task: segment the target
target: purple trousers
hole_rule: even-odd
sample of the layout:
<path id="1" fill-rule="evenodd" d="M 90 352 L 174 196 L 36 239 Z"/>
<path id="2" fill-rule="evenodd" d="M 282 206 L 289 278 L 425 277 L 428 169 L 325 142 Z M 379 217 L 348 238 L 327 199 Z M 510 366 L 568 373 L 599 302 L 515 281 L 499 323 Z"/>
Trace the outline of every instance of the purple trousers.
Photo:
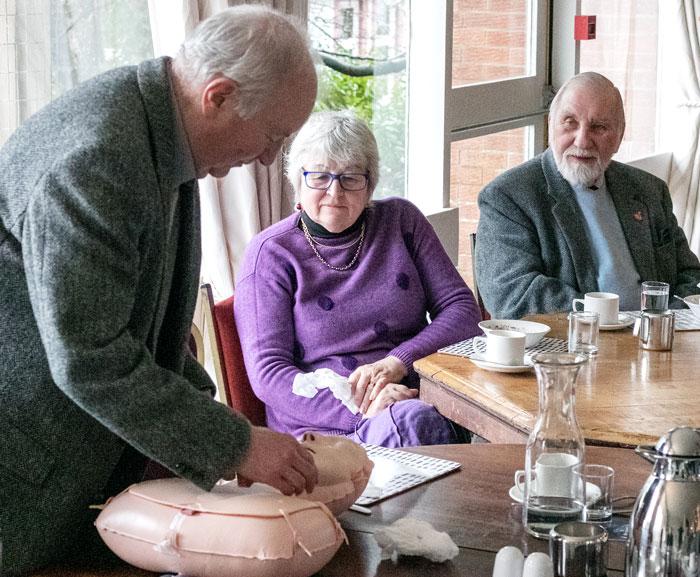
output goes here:
<path id="1" fill-rule="evenodd" d="M 360 421 L 355 432 L 345 435 L 352 440 L 391 448 L 439 444 L 448 444 L 458 442 L 454 429 L 448 420 L 437 412 L 433 406 L 417 399 L 408 399 L 393 404 L 374 416 Z"/>

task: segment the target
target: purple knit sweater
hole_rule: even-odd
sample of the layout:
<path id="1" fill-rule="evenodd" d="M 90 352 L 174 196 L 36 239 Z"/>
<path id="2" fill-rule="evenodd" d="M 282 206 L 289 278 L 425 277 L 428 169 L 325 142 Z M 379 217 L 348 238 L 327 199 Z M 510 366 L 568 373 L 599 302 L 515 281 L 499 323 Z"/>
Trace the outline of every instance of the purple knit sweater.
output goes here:
<path id="1" fill-rule="evenodd" d="M 240 270 L 235 299 L 235 315 L 249 378 L 256 394 L 267 405 L 267 421 L 270 428 L 298 436 L 309 430 L 338 434 L 352 433 L 363 415 L 354 415 L 324 388 L 311 399 L 292 394 L 292 382 L 298 373 L 326 367 L 346 377 L 357 367 L 392 355 L 402 360 L 410 372 L 414 361 L 434 352 L 439 348 L 479 333 L 480 312 L 472 294 L 450 261 L 432 227 L 416 207 L 404 199 L 393 198 L 375 202 L 367 212 L 365 239 L 358 259 L 350 271 L 331 270 L 318 259 L 298 225 L 300 216 L 295 214 L 261 232 L 250 243 Z M 357 248 L 356 241 L 360 233 L 356 231 L 344 237 L 318 240 L 327 246 L 316 246 L 319 253 L 334 266 L 342 266 L 350 262 Z"/>

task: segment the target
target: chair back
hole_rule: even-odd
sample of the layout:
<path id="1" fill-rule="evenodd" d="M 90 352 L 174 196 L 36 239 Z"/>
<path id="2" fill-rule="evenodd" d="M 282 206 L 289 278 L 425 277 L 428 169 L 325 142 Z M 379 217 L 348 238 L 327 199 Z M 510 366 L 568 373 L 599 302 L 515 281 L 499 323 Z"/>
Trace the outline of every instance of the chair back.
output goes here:
<path id="1" fill-rule="evenodd" d="M 199 364 L 204 365 L 205 360 L 203 336 L 198 326 L 194 323 L 192 323 L 188 346 L 191 352 Z"/>
<path id="2" fill-rule="evenodd" d="M 203 284 L 200 289 L 204 310 L 205 322 L 211 329 L 209 336 L 210 343 L 213 352 L 215 372 L 218 380 L 219 396 L 222 402 L 245 415 L 253 425 L 265 426 L 266 422 L 264 403 L 256 397 L 248 379 L 234 316 L 234 296 L 214 304 L 211 286 L 207 284 Z"/>
<path id="3" fill-rule="evenodd" d="M 472 267 L 472 282 L 471 289 L 481 312 L 482 319 L 486 320 L 490 319 L 490 315 L 486 309 L 477 285 L 476 264 L 475 255 L 476 233 L 469 233 L 469 244 Z"/>

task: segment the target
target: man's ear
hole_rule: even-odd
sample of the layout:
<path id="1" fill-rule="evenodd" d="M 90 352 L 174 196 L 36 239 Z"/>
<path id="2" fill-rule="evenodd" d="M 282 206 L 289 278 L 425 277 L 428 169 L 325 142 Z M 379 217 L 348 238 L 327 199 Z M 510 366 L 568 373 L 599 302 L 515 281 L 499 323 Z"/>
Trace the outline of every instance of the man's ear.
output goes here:
<path id="1" fill-rule="evenodd" d="M 233 109 L 237 106 L 239 94 L 238 86 L 235 81 L 223 76 L 219 76 L 209 81 L 205 86 L 202 92 L 201 99 L 202 112 L 206 115 L 216 115 L 225 110 L 229 109 Z"/>
<path id="2" fill-rule="evenodd" d="M 619 140 L 615 151 L 616 154 L 618 152 L 624 137 L 625 129 L 625 123 L 623 122 L 620 132 L 619 136 Z"/>

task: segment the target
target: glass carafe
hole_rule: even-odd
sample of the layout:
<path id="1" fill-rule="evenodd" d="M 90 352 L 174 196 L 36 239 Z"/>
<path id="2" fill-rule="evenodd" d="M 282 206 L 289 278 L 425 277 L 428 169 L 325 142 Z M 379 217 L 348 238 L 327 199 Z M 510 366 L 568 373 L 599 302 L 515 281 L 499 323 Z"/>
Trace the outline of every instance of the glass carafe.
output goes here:
<path id="1" fill-rule="evenodd" d="M 560 522 L 581 519 L 584 487 L 574 481 L 573 466 L 584 462 L 585 444 L 575 413 L 575 382 L 580 369 L 589 360 L 583 355 L 571 353 L 542 353 L 533 357 L 539 390 L 539 413 L 527 443 L 524 476 L 523 505 L 523 523 L 528 533 L 541 538 L 548 538 L 550 529 Z"/>

